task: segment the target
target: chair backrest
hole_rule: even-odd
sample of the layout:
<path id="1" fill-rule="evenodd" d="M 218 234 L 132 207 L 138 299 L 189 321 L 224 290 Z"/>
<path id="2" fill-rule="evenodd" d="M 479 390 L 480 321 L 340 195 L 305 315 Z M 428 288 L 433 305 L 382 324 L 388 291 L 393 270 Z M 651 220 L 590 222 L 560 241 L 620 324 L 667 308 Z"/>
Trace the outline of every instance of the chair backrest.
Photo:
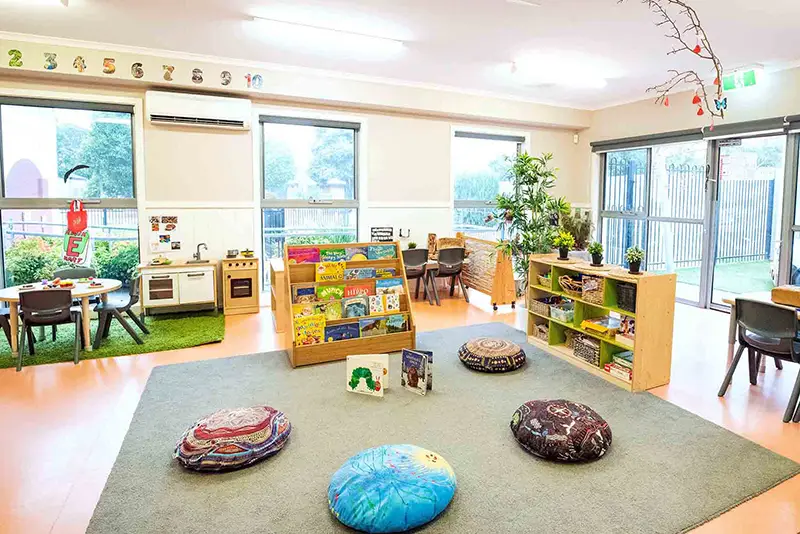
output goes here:
<path id="1" fill-rule="evenodd" d="M 70 319 L 71 315 L 72 297 L 71 290 L 67 289 L 52 289 L 50 290 L 37 290 L 20 292 L 20 307 L 25 316 L 25 322 L 29 324 L 53 324 Z"/>
<path id="2" fill-rule="evenodd" d="M 130 298 L 128 306 L 132 306 L 138 302 L 140 297 L 140 276 L 137 274 L 132 277 L 130 281 L 129 294 Z"/>
<path id="3" fill-rule="evenodd" d="M 406 269 L 410 269 L 424 267 L 428 260 L 428 249 L 409 249 L 402 251 L 404 264 Z"/>
<path id="4" fill-rule="evenodd" d="M 465 255 L 465 248 L 448 248 L 446 249 L 439 250 L 438 257 L 439 269 L 437 274 L 443 276 L 456 274 L 461 271 Z"/>
<path id="5" fill-rule="evenodd" d="M 797 314 L 796 310 L 766 302 L 737 298 L 735 305 L 737 323 L 740 327 L 740 335 L 742 329 L 763 337 L 792 340 L 797 338 Z"/>
<path id="6" fill-rule="evenodd" d="M 66 268 L 55 271 L 54 275 L 56 278 L 69 279 L 79 279 L 83 278 L 96 277 L 96 272 L 94 269 L 86 267 L 79 267 L 75 268 Z"/>

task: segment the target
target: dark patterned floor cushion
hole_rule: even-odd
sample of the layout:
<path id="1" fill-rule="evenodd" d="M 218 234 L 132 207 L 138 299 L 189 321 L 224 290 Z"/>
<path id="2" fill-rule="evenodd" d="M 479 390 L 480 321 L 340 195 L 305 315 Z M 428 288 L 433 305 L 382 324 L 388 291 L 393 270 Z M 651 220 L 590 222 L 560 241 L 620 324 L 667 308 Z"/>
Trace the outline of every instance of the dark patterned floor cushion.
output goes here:
<path id="1" fill-rule="evenodd" d="M 282 449 L 291 431 L 291 424 L 284 413 L 268 406 L 255 406 L 247 408 L 225 409 L 218 411 L 199 420 L 187 430 L 177 444 L 175 452 L 176 459 L 186 468 L 203 471 L 218 471 L 242 468 L 275 454 Z"/>
<path id="2" fill-rule="evenodd" d="M 329 508 L 338 520 L 353 529 L 373 533 L 403 532 L 428 523 L 438 516 L 448 505 L 453 497 L 456 487 L 456 477 L 448 462 L 437 454 L 413 445 L 388 445 L 365 450 L 350 458 L 332 477 L 328 491 Z"/>
<path id="3" fill-rule="evenodd" d="M 534 455 L 551 460 L 566 462 L 576 462 L 594 460 L 603 456 L 612 444 L 612 432 L 607 422 L 588 406 L 566 400 L 535 400 L 527 402 L 518 408 L 512 418 L 510 426 L 515 437 L 522 447 Z"/>
<path id="4" fill-rule="evenodd" d="M 506 340 L 497 338 L 477 338 L 466 343 L 459 349 L 458 356 L 464 365 L 475 370 L 487 372 L 505 372 L 517 369 L 524 365 L 526 358 L 524 351 L 516 344 Z"/>

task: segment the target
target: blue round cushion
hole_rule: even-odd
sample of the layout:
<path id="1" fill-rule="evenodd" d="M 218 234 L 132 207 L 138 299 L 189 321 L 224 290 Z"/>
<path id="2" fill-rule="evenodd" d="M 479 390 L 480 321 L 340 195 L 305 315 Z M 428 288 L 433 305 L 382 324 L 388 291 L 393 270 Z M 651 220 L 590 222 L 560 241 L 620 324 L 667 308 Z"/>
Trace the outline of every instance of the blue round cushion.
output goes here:
<path id="1" fill-rule="evenodd" d="M 365 450 L 347 460 L 344 464 L 332 477 L 328 491 L 329 507 L 338 520 L 351 528 L 371 533 L 404 532 L 432 521 L 446 508 L 452 499 L 456 488 L 456 477 L 448 462 L 434 452 L 412 445 L 387 445 Z"/>

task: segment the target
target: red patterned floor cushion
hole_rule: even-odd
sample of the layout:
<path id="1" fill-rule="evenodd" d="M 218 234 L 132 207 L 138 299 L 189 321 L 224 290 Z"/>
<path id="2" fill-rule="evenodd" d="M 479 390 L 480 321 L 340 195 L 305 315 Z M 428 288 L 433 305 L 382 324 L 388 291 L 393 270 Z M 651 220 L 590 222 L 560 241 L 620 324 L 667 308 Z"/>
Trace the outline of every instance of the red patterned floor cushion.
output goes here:
<path id="1" fill-rule="evenodd" d="M 515 370 L 524 365 L 526 358 L 524 351 L 515 343 L 500 338 L 477 338 L 465 343 L 458 351 L 459 358 L 464 365 L 472 369 L 485 372 L 506 372 Z"/>
<path id="2" fill-rule="evenodd" d="M 612 432 L 607 422 L 592 409 L 585 405 L 566 400 L 535 400 L 527 402 L 518 408 L 512 418 L 510 426 L 515 437 L 522 447 L 532 454 L 546 459 L 564 462 L 576 462 L 594 460 L 603 456 L 612 444 Z"/>
<path id="3" fill-rule="evenodd" d="M 291 424 L 284 413 L 268 406 L 255 406 L 247 408 L 227 409 L 220 410 L 199 420 L 187 430 L 177 444 L 175 452 L 176 459 L 186 468 L 203 471 L 218 471 L 242 468 L 275 454 L 283 448 L 291 431 Z"/>

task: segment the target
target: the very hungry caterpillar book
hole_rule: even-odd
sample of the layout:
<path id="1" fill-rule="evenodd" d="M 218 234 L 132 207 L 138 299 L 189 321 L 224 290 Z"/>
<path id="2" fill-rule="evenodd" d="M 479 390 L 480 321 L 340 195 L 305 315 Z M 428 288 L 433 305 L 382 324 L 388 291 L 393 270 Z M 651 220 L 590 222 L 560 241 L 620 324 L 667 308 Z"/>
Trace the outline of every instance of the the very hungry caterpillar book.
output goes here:
<path id="1" fill-rule="evenodd" d="M 388 386 L 389 378 L 389 373 L 388 354 L 375 354 L 373 355 L 352 355 L 347 357 L 346 374 L 346 391 L 351 392 L 382 397 Z"/>

